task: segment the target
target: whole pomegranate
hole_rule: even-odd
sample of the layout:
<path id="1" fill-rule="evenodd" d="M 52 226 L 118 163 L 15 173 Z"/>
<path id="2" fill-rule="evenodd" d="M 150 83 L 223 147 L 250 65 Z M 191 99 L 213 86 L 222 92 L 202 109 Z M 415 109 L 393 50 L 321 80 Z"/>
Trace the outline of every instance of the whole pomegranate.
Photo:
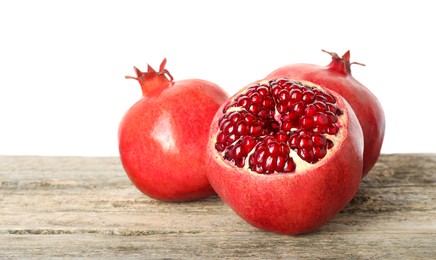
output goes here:
<path id="1" fill-rule="evenodd" d="M 141 84 L 143 97 L 129 109 L 123 118 L 119 126 L 119 150 L 122 163 L 129 178 L 140 191 L 153 198 L 166 201 L 187 201 L 201 198 L 215 194 L 206 177 L 207 168 L 205 151 L 209 138 L 209 131 L 211 122 L 219 106 L 228 99 L 228 95 L 217 85 L 207 81 L 196 79 L 174 81 L 170 73 L 165 68 L 166 60 L 165 58 L 157 72 L 150 65 L 147 72 L 142 72 L 135 67 L 137 77 L 125 77 L 135 79 Z"/>
<path id="2" fill-rule="evenodd" d="M 228 100 L 218 111 L 212 123 L 208 148 L 210 167 L 207 175 L 212 186 L 220 197 L 241 217 L 252 225 L 264 230 L 287 234 L 296 234 L 313 231 L 331 219 L 352 199 L 359 187 L 363 162 L 363 137 L 361 127 L 352 109 L 344 99 L 336 93 L 309 82 L 284 78 L 261 80 L 248 85 Z"/>
<path id="3" fill-rule="evenodd" d="M 337 53 L 332 52 L 323 51 L 331 55 L 332 60 L 328 66 L 321 66 L 310 64 L 293 64 L 281 67 L 269 74 L 265 79 L 272 79 L 278 77 L 290 77 L 310 81 L 337 92 L 347 100 L 355 112 L 358 118 L 362 128 L 364 137 L 364 160 L 362 177 L 364 177 L 374 166 L 379 157 L 384 137 L 385 129 L 385 119 L 383 109 L 380 103 L 374 94 L 352 76 L 350 68 L 351 64 L 364 64 L 350 62 L 350 51 L 348 51 L 340 58 Z"/>

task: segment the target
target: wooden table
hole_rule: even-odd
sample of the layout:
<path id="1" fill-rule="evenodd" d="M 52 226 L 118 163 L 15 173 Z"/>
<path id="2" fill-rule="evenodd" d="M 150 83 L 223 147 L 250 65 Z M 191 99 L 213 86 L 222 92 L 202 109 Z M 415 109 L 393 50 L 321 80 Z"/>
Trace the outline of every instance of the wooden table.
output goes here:
<path id="1" fill-rule="evenodd" d="M 198 259 L 223 258 L 308 259 L 425 259 L 436 258 L 436 154 L 392 154 L 381 156 L 375 168 L 363 181 L 357 195 L 345 209 L 319 231 L 299 236 L 287 236 L 261 231 L 245 223 L 217 197 L 186 203 L 164 203 L 145 197 L 131 184 L 124 172 L 118 158 L 48 157 L 28 157 L 0 156 L 0 258 L 66 258 L 83 257 L 87 258 Z"/>

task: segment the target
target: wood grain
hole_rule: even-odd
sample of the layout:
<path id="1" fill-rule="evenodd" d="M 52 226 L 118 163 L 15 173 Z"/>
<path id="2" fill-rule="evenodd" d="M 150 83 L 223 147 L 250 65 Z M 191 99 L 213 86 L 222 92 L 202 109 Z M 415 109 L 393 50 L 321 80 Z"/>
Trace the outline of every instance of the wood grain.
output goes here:
<path id="1" fill-rule="evenodd" d="M 12 259 L 33 258 L 72 258 L 76 257 L 95 258 L 190 259 L 242 258 L 281 259 L 436 259 L 436 154 L 390 154 L 381 156 L 375 168 L 363 181 L 357 195 L 343 211 L 317 232 L 298 236 L 286 236 L 262 231 L 248 225 L 236 215 L 217 197 L 186 203 L 168 203 L 156 201 L 143 195 L 130 183 L 123 170 L 118 158 L 56 157 L 30 157 L 0 156 L 0 258 Z"/>

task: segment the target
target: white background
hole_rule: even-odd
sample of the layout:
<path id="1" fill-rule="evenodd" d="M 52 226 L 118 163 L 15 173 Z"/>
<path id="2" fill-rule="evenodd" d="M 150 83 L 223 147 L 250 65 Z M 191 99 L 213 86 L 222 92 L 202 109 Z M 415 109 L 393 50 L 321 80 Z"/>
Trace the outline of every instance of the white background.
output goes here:
<path id="1" fill-rule="evenodd" d="M 286 64 L 302 62 L 327 65 L 331 58 L 320 49 L 335 51 L 342 54 L 350 48 L 352 61 L 365 63 L 367 67 L 353 66 L 353 75 L 379 98 L 385 110 L 387 125 L 383 153 L 436 152 L 436 140 L 434 136 L 436 46 L 434 30 L 436 20 L 433 1 L 187 1 L 24 1 L 16 0 L 0 2 L 0 155 L 51 155 L 118 156 L 117 130 L 119 122 L 127 109 L 141 97 L 141 91 L 136 81 L 123 79 L 125 75 L 133 75 L 133 65 L 145 71 L 147 63 L 157 68 L 164 57 L 168 59 L 167 67 L 176 80 L 195 78 L 205 79 L 217 83 L 231 95 L 250 82 L 264 77 L 274 69 Z"/>

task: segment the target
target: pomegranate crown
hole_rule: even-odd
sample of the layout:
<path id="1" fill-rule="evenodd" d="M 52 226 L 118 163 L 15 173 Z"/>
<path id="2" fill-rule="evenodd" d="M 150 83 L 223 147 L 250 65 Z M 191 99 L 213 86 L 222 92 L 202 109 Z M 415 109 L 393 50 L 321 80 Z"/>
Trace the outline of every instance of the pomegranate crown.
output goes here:
<path id="1" fill-rule="evenodd" d="M 357 62 L 350 62 L 350 50 L 349 50 L 342 55 L 342 57 L 340 57 L 337 53 L 324 50 L 322 50 L 322 51 L 331 55 L 332 59 L 331 63 L 327 66 L 331 69 L 343 74 L 347 75 L 351 75 L 351 65 L 355 64 L 363 66 L 365 66 L 365 64 Z"/>
<path id="2" fill-rule="evenodd" d="M 170 85 L 173 80 L 173 78 L 169 71 L 165 67 L 167 61 L 165 57 L 159 66 L 159 71 L 157 71 L 147 63 L 147 72 L 143 72 L 136 67 L 134 67 L 135 72 L 137 76 L 136 77 L 132 76 L 125 76 L 126 79 L 135 79 L 140 83 L 143 95 L 147 95 L 152 91 L 158 89 L 162 90 L 166 87 Z"/>

